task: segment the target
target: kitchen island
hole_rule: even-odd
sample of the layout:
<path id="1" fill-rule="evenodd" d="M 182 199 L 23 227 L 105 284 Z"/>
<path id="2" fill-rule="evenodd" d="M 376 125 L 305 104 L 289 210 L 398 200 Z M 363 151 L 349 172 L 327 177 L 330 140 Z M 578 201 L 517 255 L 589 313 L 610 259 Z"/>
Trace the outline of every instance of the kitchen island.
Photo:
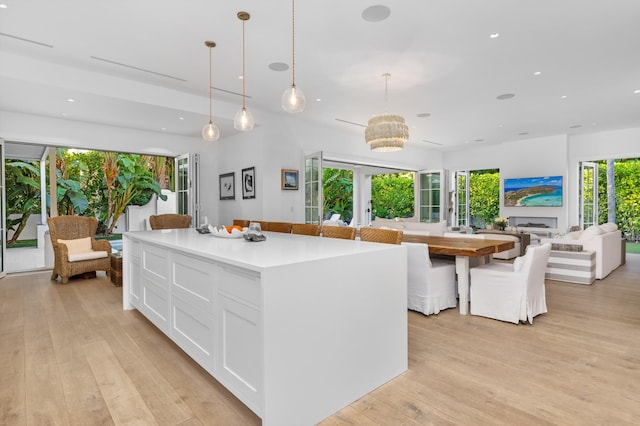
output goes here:
<path id="1" fill-rule="evenodd" d="M 262 419 L 263 425 L 313 425 L 405 371 L 408 363 L 407 332 L 407 269 L 406 250 L 404 246 L 267 232 L 267 241 L 253 242 L 198 234 L 193 228 L 125 233 L 123 249 L 123 308 L 138 310 Z"/>

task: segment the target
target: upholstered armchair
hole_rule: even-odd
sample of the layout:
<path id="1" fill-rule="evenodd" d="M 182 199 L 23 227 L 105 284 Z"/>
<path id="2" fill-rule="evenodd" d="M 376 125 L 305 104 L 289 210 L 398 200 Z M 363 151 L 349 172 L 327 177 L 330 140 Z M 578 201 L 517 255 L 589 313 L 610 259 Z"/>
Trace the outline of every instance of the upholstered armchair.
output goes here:
<path id="1" fill-rule="evenodd" d="M 403 243 L 407 248 L 407 258 L 408 284 L 407 295 L 408 309 L 420 312 L 426 315 L 437 314 L 442 310 L 456 307 L 457 303 L 456 290 L 456 277 L 455 264 L 442 259 L 430 259 L 428 245 L 416 243 Z"/>
<path id="2" fill-rule="evenodd" d="M 103 271 L 108 275 L 110 274 L 110 264 L 111 244 L 105 240 L 96 241 L 95 236 L 98 224 L 97 219 L 93 217 L 71 216 L 48 217 L 48 226 L 54 253 L 54 267 L 50 280 L 56 280 L 59 275 L 63 284 L 67 284 L 70 277 L 88 272 Z"/>
<path id="3" fill-rule="evenodd" d="M 471 315 L 477 315 L 514 323 L 525 322 L 533 323 L 533 318 L 537 315 L 547 312 L 545 289 L 545 271 L 551 249 L 551 243 L 546 243 L 539 246 L 528 246 L 526 254 L 515 259 L 513 264 L 493 263 L 479 266 L 471 269 L 470 294 L 470 311 Z"/>
<path id="4" fill-rule="evenodd" d="M 177 214 L 162 214 L 158 215 L 151 215 L 149 218 L 149 223 L 152 230 L 163 229 L 168 229 L 189 228 L 191 222 L 191 218 L 189 215 Z"/>

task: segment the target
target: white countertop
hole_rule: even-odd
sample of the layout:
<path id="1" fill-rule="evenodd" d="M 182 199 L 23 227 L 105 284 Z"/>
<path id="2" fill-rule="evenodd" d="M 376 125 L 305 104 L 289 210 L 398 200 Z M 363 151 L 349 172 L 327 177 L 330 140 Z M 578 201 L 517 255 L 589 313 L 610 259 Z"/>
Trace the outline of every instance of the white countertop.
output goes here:
<path id="1" fill-rule="evenodd" d="M 353 254 L 389 250 L 405 250 L 404 246 L 398 245 L 364 242 L 357 240 L 348 240 L 269 232 L 264 233 L 267 237 L 266 241 L 256 242 L 247 241 L 242 238 L 234 239 L 215 237 L 211 234 L 200 234 L 194 229 L 184 229 L 126 232 L 125 236 L 132 239 L 177 249 L 198 256 L 257 271 L 279 266 Z"/>

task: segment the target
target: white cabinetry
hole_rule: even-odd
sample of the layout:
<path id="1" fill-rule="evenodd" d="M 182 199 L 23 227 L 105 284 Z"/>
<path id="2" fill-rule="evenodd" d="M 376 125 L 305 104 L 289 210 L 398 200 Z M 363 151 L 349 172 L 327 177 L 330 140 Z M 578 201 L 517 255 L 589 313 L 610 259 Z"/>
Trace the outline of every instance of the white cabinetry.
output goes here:
<path id="1" fill-rule="evenodd" d="M 267 241 L 256 243 L 203 236 L 191 229 L 125 233 L 123 251 L 123 308 L 136 308 L 199 364 L 261 418 L 265 426 L 310 425 L 316 423 L 407 370 L 406 247 L 401 246 L 293 235 L 268 234 Z"/>

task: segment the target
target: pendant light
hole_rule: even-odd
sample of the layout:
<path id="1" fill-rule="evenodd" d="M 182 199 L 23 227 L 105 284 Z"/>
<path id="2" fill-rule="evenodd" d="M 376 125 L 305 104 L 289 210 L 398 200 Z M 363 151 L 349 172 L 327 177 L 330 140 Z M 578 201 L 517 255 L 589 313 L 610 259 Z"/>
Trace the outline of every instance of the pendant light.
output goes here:
<path id="1" fill-rule="evenodd" d="M 209 122 L 203 127 L 202 132 L 202 136 L 204 140 L 211 141 L 217 141 L 220 135 L 218 127 L 213 123 L 212 116 L 212 52 L 212 48 L 216 46 L 216 43 L 212 41 L 205 41 L 205 45 L 209 48 Z"/>
<path id="2" fill-rule="evenodd" d="M 254 120 L 252 115 L 246 108 L 245 99 L 246 101 L 245 88 L 246 79 L 245 74 L 245 22 L 250 19 L 249 13 L 242 11 L 237 13 L 237 17 L 242 21 L 243 28 L 242 31 L 242 108 L 235 114 L 234 121 L 234 128 L 239 131 L 252 131 L 254 127 Z"/>
<path id="3" fill-rule="evenodd" d="M 368 121 L 368 125 L 365 131 L 365 139 L 371 150 L 378 152 L 389 152 L 402 150 L 409 137 L 408 127 L 405 123 L 405 119 L 399 115 L 390 114 L 386 112 L 387 104 L 387 79 L 391 76 L 388 72 L 382 75 L 385 80 L 385 113 L 373 117 Z"/>
<path id="4" fill-rule="evenodd" d="M 282 93 L 281 104 L 283 109 L 287 112 L 292 113 L 296 113 L 304 111 L 306 101 L 304 93 L 296 87 L 295 82 L 295 0 L 292 0 L 292 62 L 291 60 L 292 75 L 291 86 Z"/>

